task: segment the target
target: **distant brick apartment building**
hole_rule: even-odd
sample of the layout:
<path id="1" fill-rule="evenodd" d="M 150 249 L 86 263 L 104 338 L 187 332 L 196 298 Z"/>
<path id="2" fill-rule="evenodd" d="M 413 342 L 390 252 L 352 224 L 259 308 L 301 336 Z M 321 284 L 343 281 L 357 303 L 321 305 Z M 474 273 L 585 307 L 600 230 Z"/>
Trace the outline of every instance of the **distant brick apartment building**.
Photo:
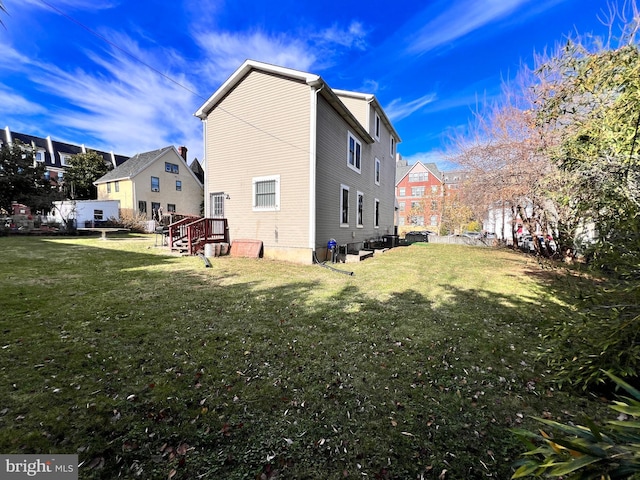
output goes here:
<path id="1" fill-rule="evenodd" d="M 466 177 L 466 173 L 458 171 L 444 172 L 440 171 L 434 163 L 427 163 L 417 162 L 408 166 L 407 161 L 398 156 L 396 163 L 396 189 L 398 234 L 413 230 L 427 230 L 439 233 L 446 202 L 456 195 L 459 185 Z"/>

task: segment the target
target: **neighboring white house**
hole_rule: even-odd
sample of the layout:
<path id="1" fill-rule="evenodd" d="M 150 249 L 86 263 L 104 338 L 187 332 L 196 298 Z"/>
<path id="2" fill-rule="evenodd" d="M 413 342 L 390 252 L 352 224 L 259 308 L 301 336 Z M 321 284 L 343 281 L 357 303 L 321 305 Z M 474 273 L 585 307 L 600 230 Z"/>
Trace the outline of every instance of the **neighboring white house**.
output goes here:
<path id="1" fill-rule="evenodd" d="M 120 200 L 64 200 L 53 202 L 53 207 L 49 219 L 62 225 L 67 225 L 69 221 L 73 221 L 76 228 L 93 227 L 103 225 L 110 220 L 119 220 Z"/>
<path id="2" fill-rule="evenodd" d="M 319 75 L 248 60 L 203 104 L 196 114 L 203 122 L 205 143 L 205 216 L 228 219 L 229 240 L 250 239 L 263 241 L 265 257 L 278 258 L 300 263 L 312 263 L 314 254 L 325 259 L 329 239 L 335 239 L 338 245 L 353 251 L 359 249 L 366 242 L 394 234 L 396 148 L 401 139 L 374 95 L 332 89 Z"/>

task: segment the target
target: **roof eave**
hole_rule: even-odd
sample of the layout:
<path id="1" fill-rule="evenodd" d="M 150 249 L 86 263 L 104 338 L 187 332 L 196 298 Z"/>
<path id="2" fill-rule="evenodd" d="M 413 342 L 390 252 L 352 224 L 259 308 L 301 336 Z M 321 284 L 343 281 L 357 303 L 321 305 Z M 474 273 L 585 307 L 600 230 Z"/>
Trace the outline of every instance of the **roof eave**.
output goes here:
<path id="1" fill-rule="evenodd" d="M 246 60 L 213 94 L 194 114 L 203 121 L 220 100 L 231 90 L 252 70 L 259 70 L 296 79 L 301 80 L 310 85 L 322 80 L 317 75 L 252 60 Z"/>

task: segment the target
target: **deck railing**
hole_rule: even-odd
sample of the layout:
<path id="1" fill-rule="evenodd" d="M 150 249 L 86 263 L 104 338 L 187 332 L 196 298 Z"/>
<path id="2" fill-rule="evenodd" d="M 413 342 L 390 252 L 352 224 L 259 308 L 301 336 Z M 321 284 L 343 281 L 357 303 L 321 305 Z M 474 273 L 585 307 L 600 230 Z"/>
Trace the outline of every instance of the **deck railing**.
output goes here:
<path id="1" fill-rule="evenodd" d="M 229 243 L 228 230 L 228 224 L 226 219 L 220 219 L 191 217 L 182 219 L 170 225 L 168 233 L 169 240 L 168 242 L 170 249 L 185 249 L 189 255 L 196 255 L 207 243 Z"/>

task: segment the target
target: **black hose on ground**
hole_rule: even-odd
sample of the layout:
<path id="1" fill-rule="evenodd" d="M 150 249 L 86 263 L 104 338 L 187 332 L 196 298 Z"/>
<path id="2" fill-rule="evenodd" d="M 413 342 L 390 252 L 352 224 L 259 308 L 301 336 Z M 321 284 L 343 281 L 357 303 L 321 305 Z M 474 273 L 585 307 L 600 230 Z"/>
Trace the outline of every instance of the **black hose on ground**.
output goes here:
<path id="1" fill-rule="evenodd" d="M 203 255 L 202 253 L 198 253 L 198 256 L 204 260 L 205 266 L 206 268 L 210 268 L 211 266 L 211 264 L 208 258 Z"/>
<path id="2" fill-rule="evenodd" d="M 313 253 L 314 264 L 315 263 L 320 266 L 328 269 L 335 272 L 340 273 L 351 276 L 355 275 L 354 274 L 354 272 L 345 271 L 343 270 L 337 269 L 328 265 L 327 266 L 325 262 L 319 262 L 315 250 Z"/>

